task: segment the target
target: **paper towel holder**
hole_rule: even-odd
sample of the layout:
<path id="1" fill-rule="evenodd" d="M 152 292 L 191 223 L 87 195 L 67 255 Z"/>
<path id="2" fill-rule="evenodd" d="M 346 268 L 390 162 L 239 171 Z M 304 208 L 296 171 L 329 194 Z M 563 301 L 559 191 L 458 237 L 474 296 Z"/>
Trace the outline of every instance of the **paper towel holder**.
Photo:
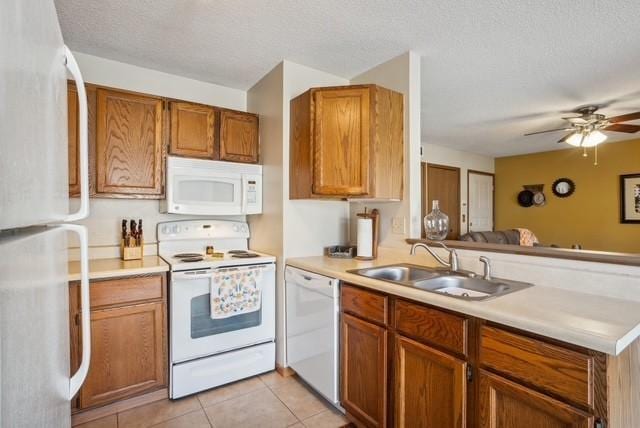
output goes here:
<path id="1" fill-rule="evenodd" d="M 377 254 L 379 237 L 379 209 L 374 209 L 368 212 L 366 206 L 364 213 L 356 213 L 357 217 L 364 218 L 370 218 L 372 221 L 372 257 L 356 256 L 355 259 L 362 260 L 372 260 L 377 258 Z"/>

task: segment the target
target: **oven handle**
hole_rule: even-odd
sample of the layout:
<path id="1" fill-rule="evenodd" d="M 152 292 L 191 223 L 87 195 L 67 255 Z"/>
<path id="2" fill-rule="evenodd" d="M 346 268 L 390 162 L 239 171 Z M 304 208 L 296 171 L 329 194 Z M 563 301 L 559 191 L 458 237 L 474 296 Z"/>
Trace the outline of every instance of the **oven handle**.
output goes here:
<path id="1" fill-rule="evenodd" d="M 172 280 L 179 279 L 184 279 L 191 280 L 205 278 L 212 276 L 213 271 L 209 269 L 207 270 L 188 271 L 182 272 L 172 272 Z"/>

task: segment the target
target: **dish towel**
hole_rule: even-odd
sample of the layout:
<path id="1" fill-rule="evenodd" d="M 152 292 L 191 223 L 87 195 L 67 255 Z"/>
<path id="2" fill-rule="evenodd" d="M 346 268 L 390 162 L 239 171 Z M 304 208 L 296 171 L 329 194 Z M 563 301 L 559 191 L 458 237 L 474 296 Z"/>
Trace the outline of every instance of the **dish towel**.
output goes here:
<path id="1" fill-rule="evenodd" d="M 213 319 L 222 319 L 242 314 L 250 313 L 261 309 L 261 285 L 262 267 L 247 267 L 241 268 L 220 269 L 213 273 L 210 285 L 210 302 L 211 310 L 210 317 Z"/>

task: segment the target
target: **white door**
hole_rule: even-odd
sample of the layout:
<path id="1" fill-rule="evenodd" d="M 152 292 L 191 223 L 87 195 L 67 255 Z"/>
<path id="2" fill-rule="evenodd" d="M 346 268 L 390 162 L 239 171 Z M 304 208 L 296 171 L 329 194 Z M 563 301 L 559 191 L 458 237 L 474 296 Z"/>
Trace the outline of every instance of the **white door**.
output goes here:
<path id="1" fill-rule="evenodd" d="M 34 227 L 17 231 L 5 231 L 0 234 L 0 427 L 70 427 L 70 399 L 77 391 L 86 376 L 90 354 L 88 277 L 87 272 L 86 229 L 82 226 Z M 83 361 L 79 370 L 74 376 L 70 377 L 69 304 L 67 246 L 67 230 L 79 232 L 82 249 L 82 264 L 83 354 Z"/>
<path id="2" fill-rule="evenodd" d="M 23 0 L 3 0 L 0 4 L 0 127 L 0 229 L 6 229 L 66 220 L 68 214 L 67 131 L 67 78 L 65 64 L 65 49 L 53 1 Z"/>
<path id="3" fill-rule="evenodd" d="M 334 404 L 338 402 L 338 313 L 339 309 L 338 300 L 338 280 L 290 267 L 285 269 L 286 293 L 286 314 L 287 362 L 296 372 L 299 376 Z"/>
<path id="4" fill-rule="evenodd" d="M 493 174 L 476 173 L 470 171 L 468 174 L 468 180 L 469 184 L 468 191 L 468 208 L 469 210 L 468 217 L 469 232 L 476 231 L 492 231 L 494 227 L 493 221 L 494 213 L 494 178 Z"/>
<path id="5" fill-rule="evenodd" d="M 216 320 L 210 318 L 210 281 L 212 274 L 211 270 L 177 272 L 172 273 L 171 294 L 171 361 L 177 363 L 272 340 L 275 336 L 275 264 L 269 264 L 264 266 L 261 279 L 262 285 L 261 310 Z"/>

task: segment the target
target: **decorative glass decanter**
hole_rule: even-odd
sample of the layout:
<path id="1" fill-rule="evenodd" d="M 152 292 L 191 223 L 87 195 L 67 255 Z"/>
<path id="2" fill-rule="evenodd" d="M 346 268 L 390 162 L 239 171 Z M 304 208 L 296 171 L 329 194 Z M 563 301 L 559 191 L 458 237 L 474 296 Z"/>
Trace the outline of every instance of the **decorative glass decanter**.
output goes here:
<path id="1" fill-rule="evenodd" d="M 440 241 L 445 239 L 449 232 L 449 217 L 439 209 L 439 200 L 433 200 L 432 205 L 432 211 L 424 217 L 424 223 L 427 239 Z"/>

